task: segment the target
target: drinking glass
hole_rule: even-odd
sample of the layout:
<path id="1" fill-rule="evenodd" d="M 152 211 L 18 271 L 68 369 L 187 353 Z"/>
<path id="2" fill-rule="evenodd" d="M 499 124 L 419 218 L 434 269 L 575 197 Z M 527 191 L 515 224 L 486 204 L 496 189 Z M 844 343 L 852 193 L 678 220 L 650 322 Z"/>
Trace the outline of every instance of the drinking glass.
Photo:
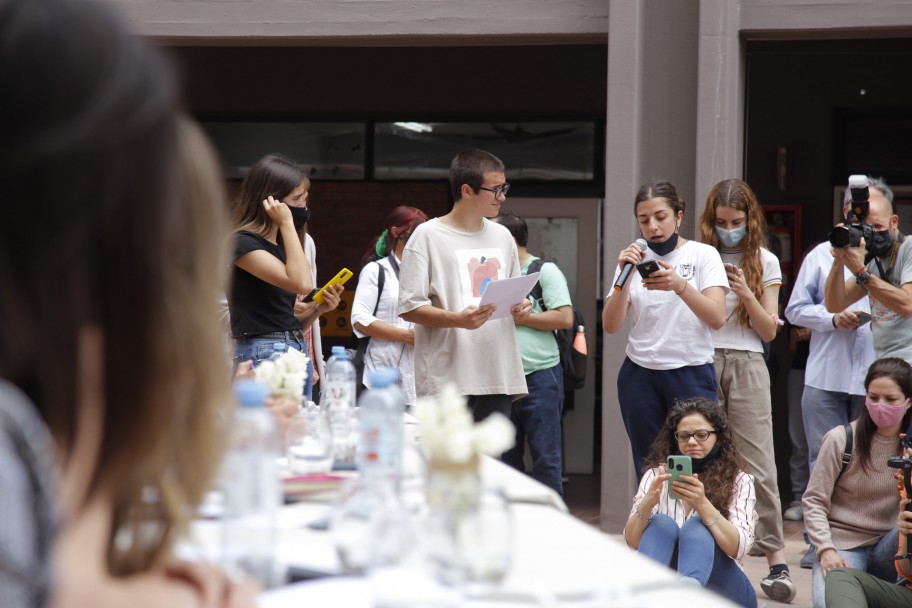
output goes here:
<path id="1" fill-rule="evenodd" d="M 318 411 L 302 411 L 295 415 L 289 424 L 286 441 L 288 466 L 293 473 L 300 474 L 328 473 L 331 469 L 333 460 L 332 443 L 332 434 L 327 420 L 324 414 Z"/>

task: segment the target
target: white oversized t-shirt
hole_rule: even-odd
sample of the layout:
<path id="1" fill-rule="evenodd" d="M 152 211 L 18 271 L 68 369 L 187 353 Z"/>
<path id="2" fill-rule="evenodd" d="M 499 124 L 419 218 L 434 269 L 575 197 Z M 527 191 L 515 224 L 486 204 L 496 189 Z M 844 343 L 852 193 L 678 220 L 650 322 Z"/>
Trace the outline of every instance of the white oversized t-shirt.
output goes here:
<path id="1" fill-rule="evenodd" d="M 431 305 L 452 312 L 461 311 L 470 305 L 478 305 L 487 282 L 521 275 L 517 249 L 509 230 L 495 222 L 485 219 L 479 232 L 464 232 L 448 226 L 438 219 L 433 219 L 417 227 L 406 245 L 401 266 L 398 311 L 400 315 L 426 305 Z M 431 328 L 416 324 L 414 356 L 416 393 L 419 398 L 439 394 L 446 383 L 453 383 L 461 395 L 511 395 L 514 399 L 527 395 L 527 389 L 513 317 L 487 321 L 482 327 L 473 330 L 457 328 Z"/>
<path id="2" fill-rule="evenodd" d="M 763 353 L 763 346 L 760 337 L 752 327 L 744 328 L 738 321 L 733 312 L 739 300 L 736 293 L 730 290 L 726 297 L 726 324 L 719 330 L 712 330 L 714 347 L 749 351 Z M 764 289 L 774 285 L 781 285 L 782 281 L 779 261 L 775 254 L 764 248 L 760 248 L 760 252 L 762 271 L 762 280 Z M 743 250 L 731 252 L 720 252 L 723 263 L 730 263 L 740 267 Z"/>
<path id="3" fill-rule="evenodd" d="M 714 350 L 710 328 L 694 314 L 682 299 L 671 291 L 646 290 L 639 275 L 635 271 L 629 280 L 633 282 L 629 290 L 629 305 L 628 317 L 633 323 L 626 349 L 627 356 L 635 363 L 648 369 L 665 370 L 712 363 Z M 700 292 L 709 287 L 721 287 L 728 294 L 729 285 L 719 253 L 714 247 L 688 239 L 682 246 L 665 256 L 657 256 L 652 250 L 647 250 L 645 259 L 654 259 L 666 262 L 672 266 L 678 274 Z M 615 280 L 620 272 L 619 267 L 615 274 Z"/>

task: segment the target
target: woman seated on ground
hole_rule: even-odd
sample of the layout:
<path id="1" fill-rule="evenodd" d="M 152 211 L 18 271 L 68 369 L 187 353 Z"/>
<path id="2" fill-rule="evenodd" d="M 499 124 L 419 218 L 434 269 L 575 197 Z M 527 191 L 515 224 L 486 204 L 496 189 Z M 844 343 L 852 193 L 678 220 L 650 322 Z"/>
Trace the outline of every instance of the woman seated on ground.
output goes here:
<path id="1" fill-rule="evenodd" d="M 646 462 L 648 467 L 640 483 L 624 532 L 625 540 L 629 546 L 665 565 L 675 567 L 682 578 L 708 588 L 743 606 L 757 606 L 756 592 L 739 565 L 753 541 L 756 519 L 753 477 L 743 471 L 744 466 L 725 416 L 717 404 L 707 398 L 695 397 L 679 401 L 669 412 L 663 429 L 653 444 Z M 683 475 L 670 485 L 681 500 L 672 499 L 669 494 L 670 476 L 663 465 L 669 455 L 691 456 L 694 476 Z"/>
<path id="2" fill-rule="evenodd" d="M 817 562 L 813 565 L 812 594 L 814 608 L 823 608 L 825 604 L 825 579 L 834 568 L 848 567 L 867 572 L 891 584 L 896 582 L 896 573 L 893 559 L 897 544 L 897 532 L 894 526 L 896 509 L 896 482 L 893 469 L 886 466 L 889 458 L 901 454 L 900 433 L 908 427 L 912 414 L 909 406 L 912 393 L 912 367 L 902 359 L 886 358 L 874 361 L 869 368 L 864 384 L 866 389 L 865 406 L 856 420 L 850 423 L 852 435 L 851 461 L 847 467 L 843 467 L 843 457 L 847 450 L 847 433 L 844 427 L 834 428 L 825 435 L 803 499 L 804 520 L 811 544 L 816 548 Z"/>

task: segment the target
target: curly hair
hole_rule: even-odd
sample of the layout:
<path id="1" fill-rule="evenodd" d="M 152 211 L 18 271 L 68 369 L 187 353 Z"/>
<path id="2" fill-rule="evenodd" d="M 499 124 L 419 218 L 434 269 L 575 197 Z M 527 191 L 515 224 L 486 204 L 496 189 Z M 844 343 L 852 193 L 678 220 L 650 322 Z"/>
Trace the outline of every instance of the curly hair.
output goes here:
<path id="1" fill-rule="evenodd" d="M 664 464 L 668 455 L 680 454 L 676 437 L 677 426 L 681 419 L 691 414 L 700 414 L 709 421 L 716 433 L 716 439 L 721 451 L 718 458 L 699 474 L 706 496 L 713 505 L 727 518 L 737 475 L 747 467 L 738 451 L 736 441 L 722 409 L 716 402 L 702 397 L 693 397 L 677 401 L 666 417 L 664 428 L 653 443 L 645 462 L 645 468 L 653 468 Z"/>
<path id="2" fill-rule="evenodd" d="M 765 241 L 767 228 L 765 217 L 755 195 L 747 183 L 739 179 L 729 179 L 717 183 L 709 193 L 705 207 L 700 219 L 701 241 L 714 247 L 718 248 L 720 244 L 715 229 L 716 211 L 717 207 L 728 207 L 746 213 L 746 234 L 738 247 L 744 249 L 740 264 L 746 284 L 759 301 L 763 292 L 763 271 L 760 253 L 760 249 Z M 739 325 L 746 329 L 750 327 L 749 316 L 743 302 L 739 300 L 732 313 Z"/>

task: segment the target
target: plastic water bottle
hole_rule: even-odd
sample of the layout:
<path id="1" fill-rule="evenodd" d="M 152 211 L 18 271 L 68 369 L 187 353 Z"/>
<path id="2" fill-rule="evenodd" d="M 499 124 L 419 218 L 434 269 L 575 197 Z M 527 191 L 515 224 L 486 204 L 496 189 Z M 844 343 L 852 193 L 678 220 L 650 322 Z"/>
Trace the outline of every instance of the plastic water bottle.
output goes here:
<path id="1" fill-rule="evenodd" d="M 223 536 L 223 563 L 228 572 L 248 574 L 256 578 L 267 588 L 280 583 L 282 578 L 275 557 L 278 510 L 281 503 L 281 489 L 279 483 L 276 459 L 279 443 L 277 424 L 272 414 L 265 409 L 264 403 L 269 391 L 266 386 L 253 380 L 240 380 L 235 383 L 236 410 L 230 437 L 230 445 L 223 464 L 221 484 L 224 496 Z"/>
<path id="2" fill-rule="evenodd" d="M 277 342 L 273 344 L 273 354 L 268 358 L 271 360 L 275 360 L 279 358 L 287 352 L 288 347 L 286 343 L 282 342 Z"/>
<path id="3" fill-rule="evenodd" d="M 404 404 L 404 395 L 398 384 L 399 376 L 398 370 L 391 368 L 381 368 L 371 372 L 369 376 L 371 387 L 362 394 L 359 403 L 360 437 L 358 456 L 358 468 L 364 478 L 385 478 L 395 482 L 400 478 L 404 436 L 403 422 Z"/>
<path id="4" fill-rule="evenodd" d="M 354 425 L 354 410 L 356 395 L 356 374 L 355 367 L 347 350 L 340 346 L 333 346 L 332 355 L 327 362 L 322 380 L 321 407 L 326 412 L 332 433 L 333 441 L 333 454 L 335 463 L 344 467 L 354 465 L 355 453 L 357 442 Z"/>
<path id="5" fill-rule="evenodd" d="M 576 333 L 574 337 L 573 344 L 573 349 L 582 354 L 587 356 L 587 344 L 585 332 L 585 327 L 582 325 L 578 325 L 576 329 Z"/>

